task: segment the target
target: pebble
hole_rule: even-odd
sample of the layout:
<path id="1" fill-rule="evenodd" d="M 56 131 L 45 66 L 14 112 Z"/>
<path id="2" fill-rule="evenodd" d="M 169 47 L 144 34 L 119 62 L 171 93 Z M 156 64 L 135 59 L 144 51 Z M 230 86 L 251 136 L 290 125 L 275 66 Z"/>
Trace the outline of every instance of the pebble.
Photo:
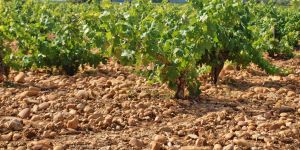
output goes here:
<path id="1" fill-rule="evenodd" d="M 83 111 L 87 113 L 92 113 L 93 112 L 93 108 L 92 108 L 89 106 L 85 106 Z"/>
<path id="2" fill-rule="evenodd" d="M 19 96 L 20 99 L 21 97 L 21 99 L 26 97 L 27 95 L 29 97 L 38 95 L 39 92 L 35 91 L 26 91 L 22 92 Z"/>
<path id="3" fill-rule="evenodd" d="M 160 116 L 156 116 L 154 120 L 155 122 L 160 123 L 162 122 L 162 117 Z"/>
<path id="4" fill-rule="evenodd" d="M 133 126 L 137 125 L 137 123 L 138 121 L 132 117 L 131 117 L 129 118 L 128 119 L 128 124 L 129 126 Z"/>
<path id="5" fill-rule="evenodd" d="M 211 150 L 211 147 L 207 146 L 198 147 L 196 146 L 184 146 L 179 149 L 180 150 Z"/>
<path id="6" fill-rule="evenodd" d="M 15 149 L 17 150 L 24 150 L 28 149 L 24 146 L 19 146 L 19 147 Z"/>
<path id="7" fill-rule="evenodd" d="M 25 82 L 25 78 L 26 76 L 24 72 L 19 72 L 17 76 L 15 76 L 14 81 L 20 83 L 21 83 Z"/>
<path id="8" fill-rule="evenodd" d="M 89 98 L 89 93 L 85 90 L 79 90 L 76 94 L 77 99 L 78 98 L 85 99 Z"/>
<path id="9" fill-rule="evenodd" d="M 63 114 L 60 112 L 56 113 L 53 117 L 53 121 L 55 122 L 59 122 L 64 120 Z"/>
<path id="10" fill-rule="evenodd" d="M 30 86 L 28 90 L 32 92 L 40 92 L 41 90 L 41 88 Z"/>
<path id="11" fill-rule="evenodd" d="M 58 95 L 56 94 L 50 94 L 46 96 L 49 101 L 53 101 L 57 99 Z"/>
<path id="12" fill-rule="evenodd" d="M 65 149 L 64 146 L 60 145 L 56 146 L 52 149 L 55 150 L 64 150 Z"/>
<path id="13" fill-rule="evenodd" d="M 243 139 L 235 139 L 234 138 L 233 143 L 240 146 L 250 147 L 250 144 L 247 140 Z"/>
<path id="14" fill-rule="evenodd" d="M 142 91 L 138 96 L 139 99 L 147 98 L 151 96 L 150 94 L 144 91 Z"/>
<path id="15" fill-rule="evenodd" d="M 10 133 L 1 135 L 0 137 L 0 141 L 11 141 L 13 134 L 11 131 Z"/>
<path id="16" fill-rule="evenodd" d="M 12 139 L 13 141 L 17 141 L 17 140 L 21 139 L 22 135 L 21 137 L 21 134 L 17 133 L 14 133 Z"/>
<path id="17" fill-rule="evenodd" d="M 276 123 L 272 123 L 269 128 L 271 130 L 276 130 L 280 129 L 280 127 L 285 125 L 285 122 L 274 122 Z"/>
<path id="18" fill-rule="evenodd" d="M 110 125 L 112 123 L 113 117 L 111 115 L 107 115 L 104 120 L 104 124 L 106 125 Z"/>
<path id="19" fill-rule="evenodd" d="M 198 139 L 199 137 L 195 134 L 188 134 L 187 136 L 192 139 Z"/>
<path id="20" fill-rule="evenodd" d="M 39 115 L 34 115 L 31 117 L 31 121 L 36 121 L 41 120 L 41 116 Z"/>
<path id="21" fill-rule="evenodd" d="M 36 150 L 47 149 L 52 149 L 53 148 L 51 142 L 48 140 L 42 140 L 38 141 L 35 141 L 28 144 L 31 145 L 32 150 Z"/>
<path id="22" fill-rule="evenodd" d="M 234 137 L 234 133 L 229 133 L 227 134 L 223 137 L 227 140 L 229 140 L 233 138 Z"/>
<path id="23" fill-rule="evenodd" d="M 172 133 L 173 131 L 174 130 L 170 127 L 166 126 L 165 127 L 161 127 L 159 130 L 159 131 Z"/>
<path id="24" fill-rule="evenodd" d="M 41 110 L 47 109 L 50 105 L 50 103 L 48 102 L 44 102 L 38 105 L 38 109 Z"/>
<path id="25" fill-rule="evenodd" d="M 21 110 L 18 115 L 19 117 L 24 119 L 25 118 L 29 117 L 30 113 L 30 108 L 26 108 L 22 110 Z"/>
<path id="26" fill-rule="evenodd" d="M 287 106 L 282 106 L 278 109 L 279 113 L 289 112 L 293 112 L 296 110 L 294 108 Z"/>
<path id="27" fill-rule="evenodd" d="M 9 121 L 6 123 L 7 128 L 14 131 L 18 131 L 23 129 L 23 124 L 20 120 L 16 119 L 13 119 Z"/>
<path id="28" fill-rule="evenodd" d="M 293 91 L 288 91 L 287 94 L 288 97 L 292 97 L 296 96 L 296 93 Z"/>
<path id="29" fill-rule="evenodd" d="M 66 107 L 66 109 L 76 109 L 78 107 L 74 104 L 67 104 Z"/>
<path id="30" fill-rule="evenodd" d="M 220 144 L 215 144 L 213 148 L 213 150 L 222 150 L 222 145 Z"/>
<path id="31" fill-rule="evenodd" d="M 206 143 L 206 139 L 202 137 L 201 137 L 197 139 L 195 143 L 195 146 L 204 146 Z"/>
<path id="32" fill-rule="evenodd" d="M 230 144 L 225 146 L 224 145 L 223 150 L 233 150 L 234 149 L 234 145 L 232 144 Z"/>
<path id="33" fill-rule="evenodd" d="M 287 117 L 288 115 L 288 113 L 280 113 L 280 117 Z"/>
<path id="34" fill-rule="evenodd" d="M 182 130 L 180 130 L 177 132 L 178 136 L 185 136 L 186 135 L 184 131 Z"/>
<path id="35" fill-rule="evenodd" d="M 73 119 L 68 121 L 67 124 L 67 128 L 76 129 L 77 129 L 79 125 L 79 121 L 77 117 L 73 118 Z"/>
<path id="36" fill-rule="evenodd" d="M 162 150 L 162 144 L 154 141 L 152 141 L 151 144 L 151 150 Z"/>
<path id="37" fill-rule="evenodd" d="M 83 110 L 85 107 L 85 105 L 81 103 L 79 104 L 75 107 L 79 110 Z M 67 109 L 69 109 L 68 106 Z M 74 107 L 73 109 L 75 109 Z"/>
<path id="38" fill-rule="evenodd" d="M 160 143 L 164 144 L 167 143 L 168 140 L 167 137 L 166 137 L 163 135 L 157 135 L 154 137 L 154 141 Z"/>
<path id="39" fill-rule="evenodd" d="M 246 126 L 247 124 L 247 122 L 243 121 L 239 121 L 238 124 L 238 126 Z"/>
<path id="40" fill-rule="evenodd" d="M 129 144 L 133 147 L 135 147 L 140 148 L 144 146 L 144 143 L 141 141 L 135 138 L 131 138 L 129 142 Z"/>

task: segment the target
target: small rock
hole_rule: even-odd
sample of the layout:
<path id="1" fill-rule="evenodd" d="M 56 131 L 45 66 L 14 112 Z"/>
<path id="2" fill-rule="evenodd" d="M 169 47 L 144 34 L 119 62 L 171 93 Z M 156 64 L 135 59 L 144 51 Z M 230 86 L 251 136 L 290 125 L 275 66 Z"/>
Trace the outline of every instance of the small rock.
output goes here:
<path id="1" fill-rule="evenodd" d="M 128 119 L 128 125 L 131 126 L 135 126 L 137 124 L 137 120 L 135 118 L 131 117 L 129 118 Z"/>
<path id="2" fill-rule="evenodd" d="M 274 81 L 280 81 L 282 78 L 283 77 L 277 76 L 270 76 L 271 80 Z"/>
<path id="3" fill-rule="evenodd" d="M 151 150 L 162 150 L 162 144 L 154 141 L 152 141 L 151 144 Z"/>
<path id="4" fill-rule="evenodd" d="M 280 115 L 278 116 L 283 117 L 287 117 L 288 115 L 288 113 L 280 113 Z"/>
<path id="5" fill-rule="evenodd" d="M 229 133 L 227 134 L 223 137 L 227 140 L 229 140 L 233 138 L 234 137 L 234 133 Z"/>
<path id="6" fill-rule="evenodd" d="M 31 121 L 36 121 L 41 120 L 41 116 L 39 115 L 34 115 L 31 117 Z"/>
<path id="7" fill-rule="evenodd" d="M 276 122 L 274 123 L 273 123 L 270 125 L 269 130 L 275 130 L 280 129 L 280 127 L 285 125 L 285 122 Z"/>
<path id="8" fill-rule="evenodd" d="M 39 100 L 33 99 L 29 98 L 31 99 L 25 99 L 25 102 L 28 104 L 39 104 Z"/>
<path id="9" fill-rule="evenodd" d="M 95 114 L 91 114 L 88 118 L 89 120 L 94 119 L 103 119 L 103 115 L 101 113 L 97 112 L 93 113 Z"/>
<path id="10" fill-rule="evenodd" d="M 37 113 L 39 108 L 38 109 L 38 105 L 34 105 L 31 110 L 31 112 Z"/>
<path id="11" fill-rule="evenodd" d="M 187 136 L 192 139 L 198 139 L 198 136 L 194 134 L 188 134 Z"/>
<path id="12" fill-rule="evenodd" d="M 20 83 L 26 82 L 25 81 L 25 76 L 26 76 L 24 72 L 19 72 L 17 76 L 15 76 L 14 81 Z"/>
<path id="13" fill-rule="evenodd" d="M 64 150 L 65 149 L 64 146 L 60 145 L 56 146 L 52 149 L 55 150 Z"/>
<path id="14" fill-rule="evenodd" d="M 222 150 L 222 145 L 220 144 L 215 144 L 213 148 L 213 150 Z"/>
<path id="15" fill-rule="evenodd" d="M 75 104 L 67 104 L 66 107 L 66 109 L 76 109 L 77 108 Z M 84 106 L 83 107 L 84 109 Z"/>
<path id="16" fill-rule="evenodd" d="M 30 108 L 26 108 L 22 110 L 21 110 L 18 115 L 19 117 L 24 119 L 25 118 L 29 117 L 30 113 Z"/>
<path id="17" fill-rule="evenodd" d="M 74 115 L 78 114 L 77 113 L 77 111 L 73 109 L 70 109 L 69 114 Z"/>
<path id="18" fill-rule="evenodd" d="M 142 91 L 138 96 L 139 99 L 147 98 L 151 96 L 150 94 L 144 91 Z"/>
<path id="19" fill-rule="evenodd" d="M 78 118 L 76 117 L 74 118 L 73 119 L 68 121 L 67 124 L 67 128 L 76 129 L 78 128 L 79 122 Z"/>
<path id="20" fill-rule="evenodd" d="M 31 148 L 34 150 L 38 150 L 43 149 L 41 150 L 46 149 L 52 149 L 52 143 L 48 140 L 43 140 L 39 141 L 35 141 L 28 144 L 33 146 Z"/>
<path id="21" fill-rule="evenodd" d="M 135 147 L 140 148 L 144 146 L 144 143 L 141 141 L 135 138 L 131 138 L 131 141 L 130 139 L 129 144 L 133 147 Z"/>
<path id="22" fill-rule="evenodd" d="M 161 127 L 159 131 L 172 133 L 173 131 L 174 130 L 170 127 L 166 126 L 165 127 Z"/>
<path id="23" fill-rule="evenodd" d="M 293 112 L 296 110 L 294 108 L 287 106 L 282 106 L 278 109 L 279 113 L 288 112 Z"/>
<path id="24" fill-rule="evenodd" d="M 50 132 L 49 135 L 49 137 L 54 138 L 58 135 L 56 132 Z"/>
<path id="25" fill-rule="evenodd" d="M 80 90 L 76 93 L 76 97 L 79 98 L 85 99 L 89 97 L 89 93 L 85 90 Z"/>
<path id="26" fill-rule="evenodd" d="M 164 144 L 167 143 L 168 140 L 167 137 L 166 137 L 163 135 L 157 135 L 154 137 L 154 141 L 156 141 L 156 142 Z"/>
<path id="27" fill-rule="evenodd" d="M 11 141 L 13 134 L 11 131 L 10 133 L 6 134 L 0 136 L 0 141 Z"/>
<path id="28" fill-rule="evenodd" d="M 257 140 L 255 141 L 259 140 L 263 140 L 264 138 L 264 136 L 260 134 L 256 133 L 258 134 L 253 134 L 251 137 L 252 140 Z"/>
<path id="29" fill-rule="evenodd" d="M 272 116 L 273 115 L 272 112 L 267 112 L 263 114 L 263 117 L 267 119 L 270 119 Z"/>
<path id="30" fill-rule="evenodd" d="M 200 146 L 198 147 L 203 146 L 207 143 L 205 138 L 201 137 L 200 137 L 196 140 L 195 145 L 196 146 Z"/>
<path id="31" fill-rule="evenodd" d="M 17 97 L 21 98 L 21 99 L 26 97 L 27 95 L 29 97 L 38 95 L 40 93 L 36 91 L 25 91 L 23 92 Z"/>
<path id="32" fill-rule="evenodd" d="M 180 129 L 177 133 L 179 137 L 180 136 L 181 137 L 186 135 L 185 131 L 181 130 Z"/>
<path id="33" fill-rule="evenodd" d="M 28 90 L 28 91 L 35 92 L 40 92 L 41 90 L 41 88 L 30 86 Z"/>
<path id="34" fill-rule="evenodd" d="M 293 91 L 288 91 L 287 94 L 288 97 L 292 97 L 296 96 L 296 93 Z"/>
<path id="35" fill-rule="evenodd" d="M 259 93 L 263 93 L 263 88 L 261 87 L 256 87 L 252 90 L 254 90 L 254 92 Z"/>
<path id="36" fill-rule="evenodd" d="M 53 117 L 53 121 L 55 122 L 59 122 L 64 120 L 63 114 L 60 112 L 56 113 Z"/>
<path id="37" fill-rule="evenodd" d="M 250 147 L 250 143 L 246 140 L 242 139 L 235 139 L 234 138 L 233 143 L 237 145 L 246 147 Z"/>
<path id="38" fill-rule="evenodd" d="M 19 138 L 20 140 L 22 136 L 20 135 L 22 134 L 16 133 L 14 134 L 13 135 L 12 140 L 15 141 L 19 140 Z"/>
<path id="39" fill-rule="evenodd" d="M 233 150 L 234 149 L 234 145 L 232 144 L 230 144 L 225 146 L 224 145 L 223 150 Z"/>
<path id="40" fill-rule="evenodd" d="M 24 146 L 19 146 L 19 147 L 15 149 L 17 150 L 24 150 L 28 149 Z"/>
<path id="41" fill-rule="evenodd" d="M 106 125 L 110 125 L 112 123 L 113 117 L 111 115 L 107 115 L 105 118 L 103 123 Z"/>
<path id="42" fill-rule="evenodd" d="M 155 122 L 160 123 L 162 122 L 162 117 L 160 116 L 156 116 L 154 120 Z"/>
<path id="43" fill-rule="evenodd" d="M 13 119 L 11 120 L 6 123 L 6 127 L 11 130 L 16 131 L 22 130 L 23 128 L 23 124 L 20 120 L 16 119 Z"/>
<path id="44" fill-rule="evenodd" d="M 164 111 L 163 112 L 162 114 L 165 116 L 170 116 L 174 114 L 174 111 L 170 108 Z"/>
<path id="45" fill-rule="evenodd" d="M 238 126 L 246 126 L 247 124 L 247 122 L 243 121 L 239 121 L 238 124 Z"/>
<path id="46" fill-rule="evenodd" d="M 41 110 L 47 109 L 50 105 L 50 103 L 48 102 L 44 102 L 38 105 L 38 109 Z"/>
<path id="47" fill-rule="evenodd" d="M 79 104 L 75 107 L 79 110 L 83 110 L 85 107 L 85 105 L 81 103 Z M 69 108 L 67 107 L 67 109 L 71 109 Z M 73 109 L 75 109 L 74 107 Z"/>
<path id="48" fill-rule="evenodd" d="M 85 106 L 83 111 L 87 113 L 92 113 L 93 111 L 93 109 L 89 106 Z"/>
<path id="49" fill-rule="evenodd" d="M 50 94 L 46 96 L 49 101 L 53 101 L 57 99 L 58 95 L 54 94 Z"/>
<path id="50" fill-rule="evenodd" d="M 194 146 L 184 146 L 179 149 L 181 150 L 211 150 L 211 147 L 207 146 L 200 147 Z"/>

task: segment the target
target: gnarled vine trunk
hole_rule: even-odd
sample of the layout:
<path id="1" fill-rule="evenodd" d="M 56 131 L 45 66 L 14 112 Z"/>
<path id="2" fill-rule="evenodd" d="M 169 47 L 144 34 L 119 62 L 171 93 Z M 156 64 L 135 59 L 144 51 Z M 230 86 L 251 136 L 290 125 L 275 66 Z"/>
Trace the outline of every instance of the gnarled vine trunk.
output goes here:
<path id="1" fill-rule="evenodd" d="M 185 95 L 185 90 L 186 82 L 183 74 L 181 74 L 177 80 L 177 89 L 175 94 L 175 98 L 178 99 L 183 99 L 185 98 L 184 93 Z"/>
<path id="2" fill-rule="evenodd" d="M 3 56 L 4 58 L 3 54 L 4 55 L 1 51 L 0 54 L 0 81 L 1 83 L 4 79 L 3 75 L 4 76 L 5 76 L 7 80 L 10 70 L 10 69 L 3 61 Z"/>
<path id="3" fill-rule="evenodd" d="M 220 61 L 217 65 L 212 66 L 211 77 L 214 85 L 215 84 L 218 82 L 218 78 L 220 73 L 224 66 L 225 61 L 224 63 L 224 61 Z"/>

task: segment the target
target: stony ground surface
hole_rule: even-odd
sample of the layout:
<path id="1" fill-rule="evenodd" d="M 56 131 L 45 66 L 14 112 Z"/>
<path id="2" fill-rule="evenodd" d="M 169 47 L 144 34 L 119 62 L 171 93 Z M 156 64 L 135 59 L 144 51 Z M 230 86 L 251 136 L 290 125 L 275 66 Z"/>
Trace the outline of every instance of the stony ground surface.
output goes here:
<path id="1" fill-rule="evenodd" d="M 108 65 L 99 66 L 97 69 L 84 72 L 72 77 L 60 75 L 50 75 L 44 72 L 32 71 L 21 73 L 15 72 L 10 75 L 11 83 L 2 83 L 0 87 L 0 149 L 24 150 L 29 149 L 53 149 L 57 150 L 66 149 L 73 149 L 128 150 L 132 149 L 139 150 L 144 149 L 161 150 L 209 150 L 213 149 L 217 150 L 248 149 L 254 150 L 269 149 L 300 149 L 300 57 L 285 61 L 274 61 L 277 66 L 294 68 L 294 73 L 284 77 L 267 75 L 254 66 L 250 66 L 246 69 L 238 71 L 229 66 L 222 71 L 220 82 L 215 86 L 205 82 L 201 87 L 203 92 L 198 100 L 175 100 L 170 98 L 173 93 L 163 85 L 148 85 L 143 78 L 131 74 L 129 68 L 124 68 L 112 63 Z"/>

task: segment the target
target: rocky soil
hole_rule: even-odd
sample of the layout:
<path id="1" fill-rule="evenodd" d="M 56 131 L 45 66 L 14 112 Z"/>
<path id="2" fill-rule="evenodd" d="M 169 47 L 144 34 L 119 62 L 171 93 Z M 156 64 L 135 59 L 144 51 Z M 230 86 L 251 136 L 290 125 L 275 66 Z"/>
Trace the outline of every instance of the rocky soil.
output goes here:
<path id="1" fill-rule="evenodd" d="M 294 69 L 294 73 L 284 77 L 267 75 L 255 66 L 250 66 L 246 69 L 239 71 L 228 65 L 221 74 L 221 81 L 215 86 L 203 81 L 201 88 L 203 92 L 198 100 L 176 100 L 171 98 L 172 92 L 167 89 L 165 85 L 158 84 L 150 85 L 144 79 L 131 73 L 130 68 L 121 67 L 114 63 L 107 65 L 101 65 L 95 70 L 91 69 L 71 77 L 60 75 L 50 75 L 42 71 L 30 71 L 25 73 L 13 72 L 10 76 L 11 82 L 2 83 L 0 87 L 0 149 L 22 150 L 29 149 L 37 150 L 44 149 L 53 149 L 57 150 L 72 149 L 128 150 L 132 149 L 139 150 L 143 149 L 160 150 L 230 150 L 249 149 L 253 150 L 270 149 L 300 149 L 300 58 L 296 58 L 286 61 L 274 61 L 276 65 Z"/>

